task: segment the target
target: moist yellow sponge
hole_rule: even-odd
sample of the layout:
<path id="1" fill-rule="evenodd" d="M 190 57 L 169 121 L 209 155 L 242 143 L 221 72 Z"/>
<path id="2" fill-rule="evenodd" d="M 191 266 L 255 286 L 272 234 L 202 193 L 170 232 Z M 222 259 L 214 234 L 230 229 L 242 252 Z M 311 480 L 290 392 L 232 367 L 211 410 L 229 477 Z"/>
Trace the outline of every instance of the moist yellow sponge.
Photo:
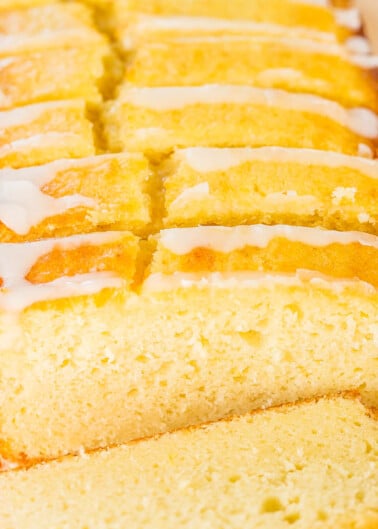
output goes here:
<path id="1" fill-rule="evenodd" d="M 377 193 L 378 171 L 378 160 L 370 160 L 326 151 L 280 147 L 242 148 L 227 149 L 194 147 L 176 151 L 160 168 L 164 189 L 164 223 L 165 227 L 193 226 L 204 224 L 233 225 L 260 222 L 271 224 L 280 223 L 324 226 L 328 228 L 343 230 L 355 229 L 378 234 L 378 197 Z"/>
<path id="2" fill-rule="evenodd" d="M 91 11 L 83 5 L 76 2 L 63 3 L 57 2 L 31 6 L 20 10 L 12 1 L 12 9 L 0 11 L 0 56 L 46 49 L 70 47 L 85 44 L 93 46 L 103 40 L 103 36 L 96 30 Z"/>
<path id="3" fill-rule="evenodd" d="M 41 164 L 60 158 L 66 158 L 93 155 L 95 152 L 95 148 L 91 122 L 88 120 L 85 101 L 81 99 L 62 100 L 35 104 L 0 112 L 0 122 L 2 127 L 0 133 L 0 167 L 12 167 L 16 168 Z"/>
<path id="4" fill-rule="evenodd" d="M 209 84 L 230 84 L 251 85 L 265 88 L 279 88 L 290 91 L 312 93 L 335 100 L 347 106 L 363 106 L 378 110 L 378 86 L 370 69 L 361 68 L 349 54 L 339 45 L 305 39 L 268 36 L 226 36 L 220 37 L 202 36 L 170 38 L 164 42 L 154 41 L 139 46 L 129 60 L 126 75 L 127 82 L 140 86 L 185 86 Z"/>
<path id="5" fill-rule="evenodd" d="M 242 526 L 264 529 L 286 529 L 294 525 L 299 529 L 363 528 L 374 529 L 378 524 L 377 503 L 378 493 L 377 454 L 378 426 L 376 417 L 355 400 L 338 397 L 276 408 L 196 428 L 185 430 L 107 450 L 69 458 L 0 476 L 2 495 L 0 513 L 3 529 L 100 528 L 138 527 L 157 529 L 225 527 L 238 529 Z"/>
<path id="6" fill-rule="evenodd" d="M 0 178 L 2 209 L 0 209 L 0 242 L 29 241 L 49 237 L 56 237 L 102 230 L 129 230 L 139 233 L 146 234 L 151 227 L 150 201 L 148 190 L 151 177 L 148 161 L 139 153 L 96 156 L 80 159 L 58 160 L 46 165 L 20 169 L 0 169 Z"/>
<path id="7" fill-rule="evenodd" d="M 106 43 L 101 42 L 94 47 L 68 48 L 60 50 L 53 49 L 9 57 L 2 60 L 2 67 L 0 71 L 0 83 L 1 87 L 0 110 L 4 110 L 17 106 L 44 101 L 73 98 L 81 98 L 90 103 L 99 103 L 101 99 L 100 89 L 102 79 L 104 75 L 104 65 L 105 57 L 111 53 Z"/>
<path id="8" fill-rule="evenodd" d="M 123 50 L 128 52 L 147 42 L 166 42 L 173 38 L 204 37 L 221 37 L 240 36 L 244 37 L 263 36 L 310 39 L 313 41 L 324 42 L 332 45 L 339 41 L 333 32 L 323 31 L 302 26 L 290 26 L 274 22 L 257 22 L 252 20 L 238 19 L 231 19 L 178 15 L 156 15 L 126 12 L 122 10 L 113 21 L 113 31 Z"/>
<path id="9" fill-rule="evenodd" d="M 375 236 L 357 232 L 341 232 L 286 226 L 243 226 L 234 228 L 208 227 L 162 231 L 149 248 L 131 235 L 109 232 L 11 245 L 2 244 L 0 253 L 3 282 L 0 298 L 0 391 L 3 399 L 0 414 L 0 452 L 7 465 L 27 463 L 85 449 L 98 448 L 267 406 L 344 390 L 360 389 L 366 402 L 377 407 L 378 240 Z"/>
<path id="10" fill-rule="evenodd" d="M 108 104 L 104 117 L 109 148 L 116 150 L 139 150 L 152 154 L 168 153 L 178 147 L 205 146 L 209 147 L 276 146 L 313 148 L 375 157 L 378 135 L 378 118 L 373 112 L 362 108 L 347 109 L 335 102 L 308 94 L 295 94 L 281 90 L 231 85 L 208 85 L 184 87 L 134 87 L 124 84 L 117 100 Z"/>
<path id="11" fill-rule="evenodd" d="M 337 32 L 337 23 L 331 9 L 324 5 L 318 5 L 304 1 L 290 0 L 238 0 L 231 2 L 227 0 L 209 0 L 205 2 L 201 0 L 183 0 L 179 2 L 175 0 L 115 0 L 116 16 L 117 20 L 124 20 L 133 13 L 143 13 L 157 15 L 178 15 L 204 17 L 212 17 L 245 20 L 251 20 L 257 22 L 276 23 L 291 27 L 296 26 L 302 26 L 312 29 L 331 32 Z"/>

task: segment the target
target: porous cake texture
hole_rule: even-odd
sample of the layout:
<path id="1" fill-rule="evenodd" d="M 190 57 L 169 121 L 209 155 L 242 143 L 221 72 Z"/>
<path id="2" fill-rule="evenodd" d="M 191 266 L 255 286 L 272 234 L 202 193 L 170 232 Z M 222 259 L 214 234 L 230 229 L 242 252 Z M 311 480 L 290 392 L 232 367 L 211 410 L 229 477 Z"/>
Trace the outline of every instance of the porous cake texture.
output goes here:
<path id="1" fill-rule="evenodd" d="M 61 50 L 50 49 L 45 51 L 38 51 L 24 55 L 10 56 L 0 61 L 0 84 L 2 88 L 0 100 L 0 109 L 2 110 L 26 104 L 58 99 L 67 99 L 73 97 L 83 98 L 90 103 L 99 103 L 101 99 L 99 87 L 104 73 L 104 60 L 109 48 L 103 43 L 96 43 L 95 48 L 85 47 L 81 49 L 69 48 Z"/>
<path id="2" fill-rule="evenodd" d="M 62 3 L 46 3 L 46 5 L 35 5 L 28 8 L 20 9 L 12 1 L 12 9 L 0 10 L 0 55 L 5 56 L 12 54 L 59 48 L 70 47 L 81 44 L 86 45 L 98 43 L 104 40 L 104 36 L 97 31 L 94 22 L 92 12 L 85 6 L 76 2 Z"/>
<path id="3" fill-rule="evenodd" d="M 131 230 L 137 233 L 146 233 L 151 223 L 151 200 L 148 192 L 151 175 L 147 159 L 141 154 L 122 153 L 94 156 L 88 158 L 58 160 L 45 165 L 19 169 L 0 169 L 1 202 L 0 213 L 0 237 L 3 242 L 15 242 L 36 240 L 43 237 L 55 237 L 101 230 Z M 19 215 L 14 215 L 16 209 Z"/>
<path id="4" fill-rule="evenodd" d="M 105 529 L 163 527 L 282 529 L 372 529 L 378 527 L 377 426 L 373 408 L 378 408 L 378 131 L 376 70 L 378 62 L 362 32 L 359 11 L 343 2 L 287 0 L 116 0 L 60 1 L 2 0 L 0 7 L 0 470 L 0 529 Z"/>
<path id="5" fill-rule="evenodd" d="M 243 526 L 261 529 L 286 529 L 294 525 L 297 529 L 374 528 L 378 525 L 377 501 L 378 497 L 378 421 L 357 400 L 335 397 L 256 413 L 213 424 L 172 433 L 104 451 L 81 455 L 0 476 L 1 495 L 0 514 L 3 529 L 69 529 L 80 527 L 117 529 L 121 527 L 169 528 L 218 527 L 239 528 Z"/>
<path id="6" fill-rule="evenodd" d="M 378 233 L 378 197 L 377 193 L 378 175 L 377 161 L 320 150 L 281 147 L 241 148 L 192 148 L 178 150 L 161 164 L 160 171 L 163 179 L 164 195 L 163 217 L 165 227 L 195 226 L 200 218 L 202 224 L 229 225 L 260 223 L 271 224 L 280 223 L 324 226 L 333 229 L 346 230 L 350 229 Z"/>
<path id="7" fill-rule="evenodd" d="M 41 164 L 57 159 L 92 155 L 96 152 L 92 130 L 93 126 L 87 116 L 86 105 L 84 99 L 71 99 L 60 101 L 54 101 L 24 106 L 0 112 L 0 122 L 2 127 L 0 131 L 0 168 L 10 167 L 16 168 Z"/>
<path id="8" fill-rule="evenodd" d="M 204 2 L 200 0 L 184 0 L 180 2 L 173 0 L 113 0 L 116 11 L 116 21 L 127 21 L 133 13 L 142 13 L 152 15 L 168 16 L 177 15 L 200 17 L 213 17 L 234 20 L 248 20 L 261 23 L 275 23 L 289 27 L 303 27 L 337 34 L 352 31 L 358 31 L 361 26 L 361 20 L 358 12 L 349 10 L 340 12 L 330 9 L 330 2 L 313 2 L 293 0 L 256 0 L 252 2 L 248 0 L 237 0 L 231 3 L 227 0 L 211 0 Z"/>
<path id="9" fill-rule="evenodd" d="M 160 87 L 134 87 L 125 83 L 116 101 L 108 103 L 105 114 L 105 129 L 111 150 L 132 150 L 142 151 L 154 156 L 170 153 L 174 149 L 194 146 L 219 147 L 265 146 L 270 145 L 328 150 L 354 155 L 363 154 L 374 157 L 377 151 L 378 127 L 378 116 L 366 108 L 346 108 L 333 101 L 309 94 L 298 94 L 276 89 L 265 89 L 247 86 L 211 84 L 198 86 Z"/>
<path id="10" fill-rule="evenodd" d="M 150 241 L 149 249 L 142 240 L 138 253 L 136 240 L 126 239 L 126 244 L 117 232 L 115 250 L 107 244 L 106 233 L 23 244 L 3 244 L 1 270 L 4 292 L 1 299 L 2 364 L 1 453 L 8 463 L 27 463 L 89 448 L 114 444 L 262 407 L 343 390 L 359 389 L 369 404 L 378 405 L 376 366 L 378 306 L 377 287 L 378 238 L 359 232 L 341 232 L 299 227 L 254 225 L 230 228 L 210 227 L 165 230 Z M 127 280 L 107 289 L 95 272 L 108 272 L 116 279 L 123 279 L 128 269 Z M 10 264 L 16 255 L 19 261 L 17 271 Z"/>
<path id="11" fill-rule="evenodd" d="M 259 36 L 284 37 L 297 39 L 302 38 L 332 44 L 338 42 L 337 36 L 332 32 L 317 30 L 302 26 L 289 26 L 274 22 L 258 22 L 242 19 L 227 19 L 221 18 L 175 15 L 163 16 L 139 13 L 131 13 L 121 9 L 112 30 L 118 40 L 124 52 L 139 51 L 139 47 L 144 43 L 163 43 L 173 38 L 201 37 L 208 38 L 238 36 L 248 37 Z M 355 41 L 354 37 L 349 37 L 348 44 Z"/>
<path id="12" fill-rule="evenodd" d="M 377 83 L 369 68 L 361 68 L 358 58 L 352 56 L 339 45 L 305 39 L 268 36 L 259 36 L 247 37 L 234 35 L 224 36 L 219 37 L 199 36 L 170 38 L 164 42 L 154 41 L 139 46 L 129 61 L 126 76 L 128 82 L 141 86 L 184 86 L 210 84 L 238 84 L 311 93 L 336 100 L 348 106 L 364 106 L 377 110 L 378 106 Z"/>

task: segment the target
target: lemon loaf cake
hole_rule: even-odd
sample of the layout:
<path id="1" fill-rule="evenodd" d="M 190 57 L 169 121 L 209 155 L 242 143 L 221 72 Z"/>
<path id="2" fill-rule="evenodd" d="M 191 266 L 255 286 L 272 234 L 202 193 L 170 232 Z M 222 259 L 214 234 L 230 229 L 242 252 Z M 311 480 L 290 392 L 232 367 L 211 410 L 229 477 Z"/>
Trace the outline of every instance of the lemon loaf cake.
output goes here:
<path id="1" fill-rule="evenodd" d="M 0 514 L 3 529 L 69 529 L 81 527 L 117 529 L 121 527 L 138 528 L 166 528 L 250 527 L 262 529 L 286 529 L 294 525 L 297 529 L 372 528 L 378 527 L 378 427 L 376 417 L 355 400 L 336 397 L 277 408 L 187 430 L 183 430 L 104 451 L 77 456 L 0 476 L 1 495 Z"/>
<path id="2" fill-rule="evenodd" d="M 73 98 L 82 98 L 92 104 L 101 102 L 99 86 L 103 77 L 105 56 L 109 53 L 109 48 L 104 44 L 97 43 L 96 47 L 68 48 L 59 50 L 53 49 L 15 56 L 9 56 L 0 60 L 0 84 L 1 88 L 0 101 L 0 110 L 5 110 L 13 107 L 42 101 Z"/>
<path id="3" fill-rule="evenodd" d="M 332 32 L 318 30 L 300 26 L 289 26 L 271 22 L 257 22 L 249 20 L 238 20 L 217 18 L 176 15 L 166 16 L 152 15 L 137 13 L 132 14 L 122 11 L 116 20 L 113 32 L 125 52 L 129 52 L 145 42 L 162 42 L 177 37 L 220 37 L 241 36 L 246 37 L 260 35 L 279 37 L 303 38 L 333 44 L 338 41 L 337 36 Z M 355 42 L 355 37 L 349 37 L 349 44 Z M 368 49 L 365 42 L 365 50 Z"/>
<path id="4" fill-rule="evenodd" d="M 176 151 L 160 168 L 164 189 L 164 227 L 194 226 L 198 224 L 233 225 L 261 222 L 268 224 L 280 223 L 324 226 L 333 229 L 359 230 L 378 234 L 378 161 L 325 151 L 279 147 L 243 148 L 207 148 L 195 147 Z"/>
<path id="5" fill-rule="evenodd" d="M 150 197 L 147 192 L 150 179 L 150 172 L 147 161 L 142 155 L 125 153 L 70 160 L 59 160 L 46 165 L 20 169 L 0 169 L 0 242 L 32 241 L 43 237 L 63 236 L 100 230 L 131 230 L 138 233 L 146 233 L 151 224 L 150 211 Z"/>
<path id="6" fill-rule="evenodd" d="M 174 0 L 114 0 L 116 21 L 124 21 L 135 13 L 165 16 L 179 15 L 199 17 L 211 17 L 269 23 L 274 23 L 291 27 L 300 26 L 321 31 L 344 35 L 345 33 L 357 31 L 361 28 L 361 21 L 358 10 L 352 8 L 332 9 L 329 2 L 313 2 L 293 0 L 237 0 L 233 2 L 226 0 L 211 0 L 204 2 L 200 0 L 185 0 L 178 2 Z"/>
<path id="7" fill-rule="evenodd" d="M 13 9 L 26 8 L 30 7 L 43 5 L 47 4 L 51 2 L 51 0 L 1 0 L 0 5 L 0 11 L 3 10 L 9 10 Z"/>
<path id="8" fill-rule="evenodd" d="M 128 82 L 140 86 L 185 86 L 209 84 L 231 84 L 250 85 L 269 88 L 279 88 L 291 91 L 312 93 L 336 100 L 347 106 L 363 106 L 376 110 L 378 106 L 378 84 L 371 74 L 371 69 L 364 69 L 353 63 L 353 58 L 346 53 L 340 45 L 295 38 L 266 36 L 256 36 L 252 37 L 224 36 L 218 37 L 199 36 L 171 38 L 165 42 L 157 41 L 144 44 L 137 48 L 127 68 L 126 77 Z"/>
<path id="9" fill-rule="evenodd" d="M 168 153 L 176 147 L 206 146 L 218 147 L 264 146 L 269 145 L 313 148 L 336 151 L 354 155 L 359 154 L 374 157 L 377 151 L 378 125 L 377 115 L 370 110 L 359 107 L 348 109 L 333 101 L 309 94 L 297 94 L 275 89 L 265 89 L 248 86 L 222 85 L 214 84 L 198 86 L 154 87 L 134 87 L 124 84 L 117 100 L 108 104 L 104 117 L 109 147 L 114 150 L 140 150 L 150 154 L 159 153 Z"/>
<path id="10" fill-rule="evenodd" d="M 0 414 L 1 458 L 14 464 L 25 464 L 75 451 L 114 444 L 267 406 L 353 388 L 360 389 L 366 402 L 377 406 L 378 238 L 364 233 L 327 231 L 314 228 L 254 225 L 230 228 L 204 227 L 165 230 L 151 240 L 149 249 L 143 241 L 138 252 L 136 238 L 115 232 L 25 243 L 1 244 L 0 249 L 2 288 L 0 296 L 0 374 L 1 409 Z M 95 271 L 107 272 L 116 283 L 113 289 L 105 288 L 103 275 L 96 276 Z"/>
<path id="11" fill-rule="evenodd" d="M 86 104 L 83 99 L 65 100 L 34 104 L 0 112 L 0 168 L 11 167 L 15 168 L 46 163 L 59 158 L 87 156 L 95 154 L 95 147 L 92 129 L 93 127 L 87 116 Z"/>
<path id="12" fill-rule="evenodd" d="M 38 5 L 25 9 L 16 9 L 13 2 L 12 9 L 0 11 L 0 55 L 4 55 L 56 48 L 61 48 L 74 45 L 78 46 L 82 44 L 89 45 L 94 45 L 104 40 L 104 36 L 100 35 L 95 27 L 91 11 L 83 5 L 76 2 L 62 3 L 50 3 L 46 5 Z"/>

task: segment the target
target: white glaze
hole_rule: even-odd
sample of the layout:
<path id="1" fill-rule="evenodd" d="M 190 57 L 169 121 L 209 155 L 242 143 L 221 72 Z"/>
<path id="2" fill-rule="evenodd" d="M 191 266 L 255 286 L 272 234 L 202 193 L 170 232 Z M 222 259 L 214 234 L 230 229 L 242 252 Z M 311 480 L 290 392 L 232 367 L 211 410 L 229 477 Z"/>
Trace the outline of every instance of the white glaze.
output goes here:
<path id="1" fill-rule="evenodd" d="M 203 33 L 215 33 L 220 32 L 246 34 L 259 34 L 266 33 L 270 35 L 284 35 L 303 36 L 316 40 L 330 42 L 336 42 L 335 34 L 298 26 L 294 27 L 286 26 L 273 23 L 262 23 L 244 20 L 232 20 L 208 17 L 174 16 L 154 16 L 142 15 L 137 17 L 131 28 L 126 26 L 123 43 L 126 48 L 135 45 L 129 31 L 139 34 L 143 37 L 150 32 L 159 31 L 163 32 L 176 31 L 182 35 L 186 32 L 195 31 L 196 34 Z"/>
<path id="2" fill-rule="evenodd" d="M 262 105 L 318 114 L 329 118 L 350 129 L 357 134 L 367 138 L 378 138 L 378 117 L 370 110 L 363 108 L 346 109 L 339 104 L 321 97 L 307 94 L 297 94 L 275 89 L 263 89 L 249 86 L 221 85 L 215 84 L 191 87 L 174 87 L 140 88 L 124 86 L 121 91 L 119 101 L 138 107 L 146 108 L 160 112 L 180 109 L 190 105 L 201 104 L 211 105 L 216 104 L 249 104 Z"/>
<path id="3" fill-rule="evenodd" d="M 44 165 L 17 169 L 6 169 L 0 170 L 0 220 L 17 234 L 27 234 L 31 227 L 51 216 L 56 215 L 74 207 L 82 206 L 91 208 L 96 206 L 96 200 L 78 194 L 68 195 L 58 198 L 54 198 L 43 193 L 40 188 L 52 180 L 61 172 L 76 168 L 87 168 L 89 173 L 92 167 L 96 167 L 106 160 L 117 159 L 122 160 L 133 158 L 141 159 L 142 155 L 138 153 L 120 153 L 87 157 L 79 159 L 62 159 Z"/>
<path id="4" fill-rule="evenodd" d="M 16 62 L 16 58 L 14 57 L 5 57 L 7 58 L 0 59 L 0 70 L 3 69 L 4 69 L 13 64 Z M 1 38 L 0 41 L 1 43 Z"/>
<path id="5" fill-rule="evenodd" d="M 81 28 L 75 29 L 52 30 L 45 30 L 37 34 L 30 34 L 22 32 L 11 35 L 0 35 L 0 56 L 16 53 L 21 53 L 25 51 L 32 52 L 32 51 L 68 46 L 74 42 L 78 44 L 95 45 L 102 42 L 102 38 L 99 34 L 92 30 Z"/>
<path id="6" fill-rule="evenodd" d="M 371 48 L 369 40 L 362 36 L 357 35 L 347 38 L 344 44 L 347 50 L 353 53 L 360 54 L 362 55 L 371 53 Z"/>
<path id="7" fill-rule="evenodd" d="M 10 178 L 0 173 L 0 221 L 16 233 L 22 235 L 26 235 L 32 227 L 38 224 L 49 217 L 60 214 L 72 208 L 81 206 L 86 207 L 95 207 L 96 201 L 78 194 L 69 195 L 57 198 L 52 197 L 42 192 L 38 183 L 33 178 L 25 179 L 18 179 Z"/>
<path id="8" fill-rule="evenodd" d="M 329 5 L 329 0 L 291 0 L 292 3 L 305 4 L 314 5 L 322 7 L 328 7 Z"/>
<path id="9" fill-rule="evenodd" d="M 8 155 L 14 152 L 26 152 L 35 149 L 41 149 L 46 150 L 50 147 L 53 148 L 71 145 L 75 146 L 78 141 L 78 134 L 67 132 L 48 132 L 46 133 L 36 134 L 26 138 L 22 138 L 11 142 L 0 147 L 0 158 Z"/>
<path id="10" fill-rule="evenodd" d="M 363 158 L 372 160 L 374 157 L 374 153 L 371 147 L 363 143 L 359 143 L 358 146 L 358 156 Z"/>
<path id="11" fill-rule="evenodd" d="M 334 168 L 345 167 L 358 171 L 372 178 L 378 178 L 378 161 L 346 155 L 329 151 L 323 151 L 312 149 L 303 149 L 279 147 L 243 148 L 213 148 L 195 147 L 176 151 L 175 157 L 187 164 L 194 170 L 198 172 L 205 173 L 215 171 L 224 171 L 248 162 L 259 161 L 267 163 L 280 163 L 284 164 L 291 163 L 330 167 Z"/>
<path id="12" fill-rule="evenodd" d="M 364 69 L 373 69 L 378 68 L 378 57 L 377 55 L 373 55 L 365 54 L 367 55 L 360 54 L 362 55 L 351 55 L 349 60 L 354 64 Z"/>
<path id="13" fill-rule="evenodd" d="M 267 247 L 271 241 L 277 238 L 281 238 L 315 247 L 324 247 L 334 244 L 345 245 L 355 243 L 365 246 L 373 247 L 378 249 L 378 237 L 366 233 L 349 231 L 345 232 L 315 228 L 284 225 L 269 226 L 265 225 L 252 225 L 248 226 L 225 227 L 217 226 L 201 226 L 193 228 L 174 228 L 161 231 L 157 237 L 160 246 L 177 255 L 185 255 L 197 248 L 206 248 L 217 252 L 228 253 L 248 246 L 262 248 Z"/>
<path id="14" fill-rule="evenodd" d="M 357 31 L 361 28 L 362 24 L 360 13 L 357 8 L 349 8 L 345 9 L 339 8 L 333 10 L 335 17 L 336 23 L 341 26 L 353 31 Z"/>
<path id="15" fill-rule="evenodd" d="M 152 274 L 145 279 L 142 289 L 145 294 L 156 292 L 176 290 L 181 288 L 185 289 L 194 288 L 206 289 L 217 288 L 229 289 L 262 288 L 270 290 L 274 289 L 278 286 L 291 287 L 305 287 L 308 292 L 308 284 L 325 289 L 341 294 L 351 288 L 359 288 L 367 295 L 374 295 L 376 291 L 375 287 L 368 283 L 357 279 L 339 279 L 324 275 L 315 271 L 305 270 L 298 270 L 294 274 L 286 274 L 262 272 L 237 272 L 221 273 L 217 272 L 207 273 L 188 273 L 176 272 L 170 275 L 159 273 Z"/>
<path id="16" fill-rule="evenodd" d="M 66 250 L 74 249 L 83 245 L 100 245 L 117 240 L 120 236 L 120 232 L 106 232 L 84 235 L 79 235 L 58 239 L 49 239 L 28 243 L 0 243 L 0 276 L 3 280 L 3 284 L 0 290 L 0 309 L 7 311 L 18 311 L 39 301 L 92 293 L 97 292 L 107 287 L 116 287 L 121 285 L 124 281 L 112 273 L 105 272 L 91 272 L 87 274 L 59 278 L 51 282 L 42 284 L 32 284 L 26 280 L 27 274 L 39 258 L 49 253 L 56 247 Z"/>
<path id="17" fill-rule="evenodd" d="M 236 43 L 244 43 L 247 49 L 248 45 L 252 46 L 258 44 L 276 44 L 283 47 L 292 48 L 293 51 L 299 49 L 305 52 L 336 56 L 344 56 L 345 60 L 348 58 L 345 53 L 345 49 L 336 43 L 318 41 L 307 38 L 301 38 L 293 36 L 289 38 L 286 33 L 284 36 L 280 35 L 253 35 L 249 36 L 243 35 L 202 36 L 201 35 L 187 36 L 177 36 L 169 40 L 168 43 L 164 42 L 161 43 L 157 42 L 150 43 L 149 46 L 157 48 L 162 47 L 169 47 L 174 46 L 175 42 L 179 43 L 196 44 L 213 43 L 222 45 L 227 42 Z"/>
<path id="18" fill-rule="evenodd" d="M 123 152 L 121 153 L 115 153 L 99 155 L 95 155 L 81 158 L 74 158 L 60 159 L 41 165 L 16 169 L 10 168 L 0 169 L 0 178 L 23 180 L 32 180 L 37 186 L 42 186 L 55 178 L 61 172 L 68 171 L 77 168 L 88 168 L 88 172 L 93 167 L 100 165 L 103 161 L 115 159 L 119 161 L 133 159 L 144 160 L 143 153 L 133 152 Z M 22 141 L 32 141 L 33 137 Z M 50 134 L 61 134 L 59 133 L 47 133 Z M 42 142 L 42 134 L 41 139 Z"/>
<path id="19" fill-rule="evenodd" d="M 184 206 L 188 202 L 195 200 L 200 200 L 209 196 L 210 192 L 209 186 L 208 182 L 203 182 L 191 187 L 186 189 L 170 204 L 170 208 L 180 207 Z"/>
<path id="20" fill-rule="evenodd" d="M 37 119 L 47 112 L 53 112 L 65 108 L 78 108 L 84 111 L 85 107 L 85 101 L 81 99 L 71 99 L 73 100 L 52 101 L 50 102 L 38 103 L 17 108 L 11 110 L 0 112 L 0 132 L 7 128 L 27 124 Z"/>
<path id="21" fill-rule="evenodd" d="M 153 30 L 159 31 L 172 30 L 182 32 L 194 30 L 197 32 L 228 31 L 243 34 L 243 32 L 260 33 L 267 33 L 273 35 L 287 35 L 289 31 L 291 34 L 301 34 L 316 39 L 336 42 L 334 34 L 329 32 L 313 30 L 314 29 L 298 26 L 294 26 L 290 27 L 278 24 L 265 22 L 255 22 L 248 20 L 231 20 L 224 18 L 180 16 L 166 16 L 140 15 L 133 24 L 133 29 L 141 32 Z"/>

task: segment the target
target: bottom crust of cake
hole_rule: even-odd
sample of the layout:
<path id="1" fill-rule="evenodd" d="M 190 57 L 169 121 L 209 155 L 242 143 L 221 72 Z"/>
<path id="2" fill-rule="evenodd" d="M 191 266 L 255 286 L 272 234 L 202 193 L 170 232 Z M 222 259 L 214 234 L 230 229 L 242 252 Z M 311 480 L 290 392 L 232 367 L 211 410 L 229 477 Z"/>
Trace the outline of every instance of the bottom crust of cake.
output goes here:
<path id="1" fill-rule="evenodd" d="M 229 528 L 252 527 L 258 529 L 286 529 L 294 524 L 297 529 L 375 529 L 378 525 L 377 501 L 378 493 L 377 467 L 378 463 L 378 423 L 358 401 L 350 398 L 334 397 L 265 411 L 188 430 L 184 430 L 108 450 L 73 457 L 0 476 L 1 501 L 0 518 L 3 529 L 48 529 L 97 528 L 118 529 L 122 527 L 163 529 L 178 528 Z"/>

